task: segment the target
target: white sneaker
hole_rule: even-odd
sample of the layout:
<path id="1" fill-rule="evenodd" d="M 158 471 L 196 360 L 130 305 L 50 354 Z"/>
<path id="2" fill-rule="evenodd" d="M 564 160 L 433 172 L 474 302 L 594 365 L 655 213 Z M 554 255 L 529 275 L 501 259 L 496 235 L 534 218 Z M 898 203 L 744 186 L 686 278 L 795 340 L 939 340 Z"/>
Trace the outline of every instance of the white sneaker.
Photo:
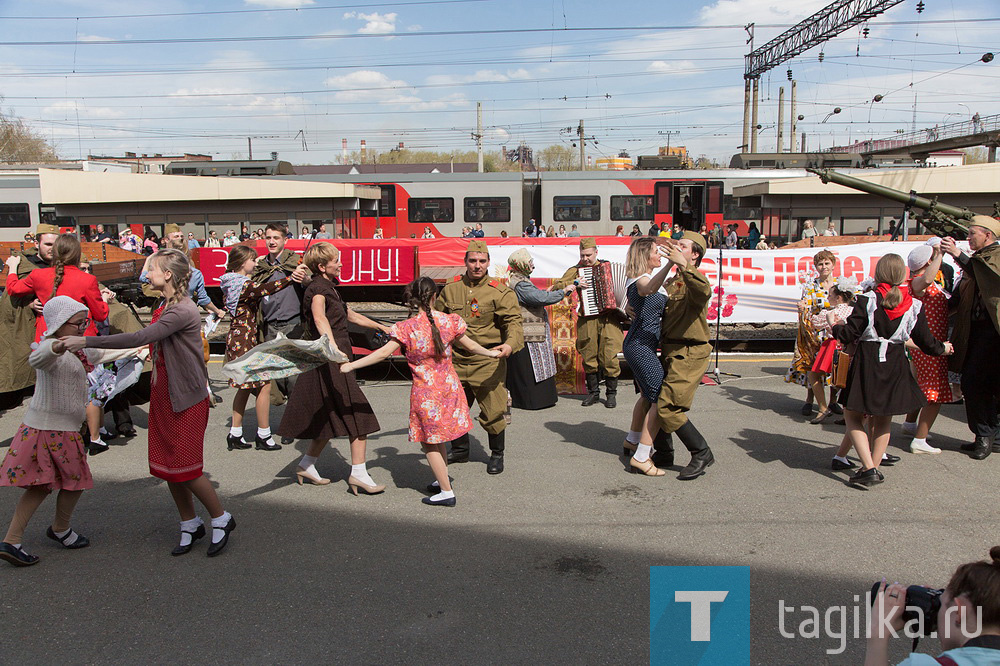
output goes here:
<path id="1" fill-rule="evenodd" d="M 910 452 L 916 454 L 940 454 L 942 450 L 940 448 L 936 448 L 924 443 L 913 441 L 910 446 Z"/>

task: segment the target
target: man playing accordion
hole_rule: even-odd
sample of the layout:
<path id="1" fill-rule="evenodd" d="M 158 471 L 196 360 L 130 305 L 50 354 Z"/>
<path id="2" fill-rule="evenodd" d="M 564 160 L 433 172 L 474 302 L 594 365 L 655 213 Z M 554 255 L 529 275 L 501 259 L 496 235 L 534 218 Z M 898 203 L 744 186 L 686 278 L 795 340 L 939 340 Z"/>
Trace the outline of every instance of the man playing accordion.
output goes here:
<path id="1" fill-rule="evenodd" d="M 618 353 L 622 351 L 623 335 L 620 312 L 615 309 L 603 309 L 595 314 L 585 314 L 584 306 L 585 294 L 581 293 L 577 324 L 577 338 L 576 347 L 582 358 L 586 376 L 587 396 L 582 402 L 583 407 L 598 403 L 600 396 L 600 382 L 603 375 L 606 387 L 606 408 L 616 408 L 617 387 L 620 368 Z M 551 286 L 552 290 L 562 289 L 575 282 L 582 291 L 592 288 L 590 281 L 581 278 L 581 274 L 599 269 L 599 265 L 609 263 L 599 259 L 596 241 L 592 238 L 582 238 L 580 242 L 580 262 L 567 270 L 563 276 Z"/>

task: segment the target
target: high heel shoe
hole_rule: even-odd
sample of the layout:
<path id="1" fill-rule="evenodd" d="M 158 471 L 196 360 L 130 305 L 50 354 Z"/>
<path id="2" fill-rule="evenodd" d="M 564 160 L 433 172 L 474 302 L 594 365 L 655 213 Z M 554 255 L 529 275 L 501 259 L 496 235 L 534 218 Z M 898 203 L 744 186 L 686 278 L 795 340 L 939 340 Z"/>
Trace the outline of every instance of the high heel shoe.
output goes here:
<path id="1" fill-rule="evenodd" d="M 317 474 L 314 474 L 300 468 L 296 470 L 296 480 L 299 485 L 303 485 L 304 480 L 314 485 L 326 485 L 331 483 L 330 479 L 321 477 Z"/>
<path id="2" fill-rule="evenodd" d="M 350 476 L 348 480 L 349 489 L 350 489 L 356 497 L 360 489 L 364 494 L 372 495 L 384 492 L 386 488 L 386 486 L 382 484 L 376 485 L 369 485 L 359 480 L 353 476 Z"/>
<path id="3" fill-rule="evenodd" d="M 650 458 L 640 463 L 633 458 L 629 458 L 629 473 L 638 473 L 650 476 L 664 476 L 666 472 L 656 467 Z"/>
<path id="4" fill-rule="evenodd" d="M 235 436 L 230 433 L 227 437 L 227 447 L 229 451 L 236 449 L 243 450 L 252 448 L 252 444 L 245 441 L 242 436 Z"/>
<path id="5" fill-rule="evenodd" d="M 637 449 L 637 445 L 627 440 L 623 440 L 623 457 L 628 458 L 632 456 Z"/>

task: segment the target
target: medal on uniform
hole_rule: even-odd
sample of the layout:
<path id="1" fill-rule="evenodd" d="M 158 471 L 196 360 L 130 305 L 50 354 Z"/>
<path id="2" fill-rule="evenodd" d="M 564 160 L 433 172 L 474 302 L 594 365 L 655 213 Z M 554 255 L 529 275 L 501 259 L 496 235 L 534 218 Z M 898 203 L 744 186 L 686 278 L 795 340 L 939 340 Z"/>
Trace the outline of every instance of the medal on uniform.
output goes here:
<path id="1" fill-rule="evenodd" d="M 471 315 L 476 318 L 480 317 L 480 313 L 479 304 L 477 299 L 472 299 L 470 303 Z"/>

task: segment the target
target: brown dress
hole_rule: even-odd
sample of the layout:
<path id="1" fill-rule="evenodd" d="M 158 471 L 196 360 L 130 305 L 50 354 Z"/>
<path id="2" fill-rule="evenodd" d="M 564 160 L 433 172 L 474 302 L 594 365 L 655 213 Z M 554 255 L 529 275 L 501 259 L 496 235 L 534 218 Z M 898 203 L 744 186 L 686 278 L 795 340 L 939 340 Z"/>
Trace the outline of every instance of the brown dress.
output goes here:
<path id="1" fill-rule="evenodd" d="M 257 343 L 257 330 L 256 325 L 257 313 L 261 299 L 277 292 L 291 285 L 291 277 L 286 277 L 276 281 L 257 284 L 248 279 L 243 285 L 231 322 L 227 338 L 225 361 L 231 361 L 250 351 Z M 249 389 L 253 390 L 261 388 L 266 382 L 260 381 L 237 384 L 230 380 L 229 385 L 241 389 Z"/>
<path id="2" fill-rule="evenodd" d="M 281 436 L 302 439 L 326 439 L 345 436 L 353 439 L 379 431 L 380 427 L 371 406 L 358 385 L 354 375 L 341 373 L 338 364 L 330 363 L 301 374 L 295 383 L 277 431 Z M 315 295 L 323 295 L 326 301 L 326 313 L 337 347 L 353 360 L 347 325 L 347 308 L 330 280 L 319 277 L 312 280 L 306 289 L 302 304 L 302 320 L 305 325 L 307 339 L 315 339 L 319 337 L 312 315 L 310 305 Z"/>

